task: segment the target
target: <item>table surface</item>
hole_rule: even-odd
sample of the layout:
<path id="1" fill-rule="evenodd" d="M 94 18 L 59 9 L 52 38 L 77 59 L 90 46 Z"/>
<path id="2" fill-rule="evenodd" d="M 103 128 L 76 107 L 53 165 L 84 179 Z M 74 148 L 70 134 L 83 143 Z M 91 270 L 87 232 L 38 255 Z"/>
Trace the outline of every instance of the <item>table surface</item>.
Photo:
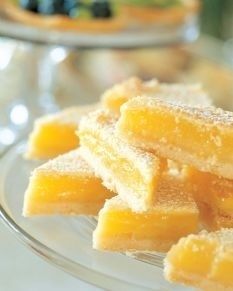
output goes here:
<path id="1" fill-rule="evenodd" d="M 65 290 L 74 291 L 80 290 L 91 291 L 99 291 L 100 289 L 83 282 L 67 274 L 53 266 L 50 265 L 34 254 L 17 240 L 13 234 L 0 221 L 0 285 L 0 289 L 6 291 L 26 291 L 30 290 L 37 291 L 61 291 Z"/>

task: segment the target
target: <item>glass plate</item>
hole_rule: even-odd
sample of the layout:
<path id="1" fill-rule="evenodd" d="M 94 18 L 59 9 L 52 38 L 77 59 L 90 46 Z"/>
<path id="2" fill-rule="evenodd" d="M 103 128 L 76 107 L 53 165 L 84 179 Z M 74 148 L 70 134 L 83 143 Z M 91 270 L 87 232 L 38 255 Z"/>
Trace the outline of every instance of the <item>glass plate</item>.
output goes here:
<path id="1" fill-rule="evenodd" d="M 96 225 L 96 219 L 89 217 L 61 217 L 57 216 L 49 217 L 26 218 L 22 217 L 23 196 L 27 185 L 30 173 L 39 163 L 24 160 L 22 156 L 25 150 L 26 142 L 20 142 L 12 147 L 2 156 L 0 164 L 0 215 L 8 226 L 12 229 L 19 239 L 25 243 L 33 251 L 51 263 L 56 265 L 65 271 L 83 280 L 100 287 L 112 290 L 185 290 L 181 287 L 172 285 L 165 281 L 162 273 L 163 255 L 158 253 L 138 253 L 127 255 L 119 253 L 114 253 L 97 251 L 92 249 L 92 232 Z"/>

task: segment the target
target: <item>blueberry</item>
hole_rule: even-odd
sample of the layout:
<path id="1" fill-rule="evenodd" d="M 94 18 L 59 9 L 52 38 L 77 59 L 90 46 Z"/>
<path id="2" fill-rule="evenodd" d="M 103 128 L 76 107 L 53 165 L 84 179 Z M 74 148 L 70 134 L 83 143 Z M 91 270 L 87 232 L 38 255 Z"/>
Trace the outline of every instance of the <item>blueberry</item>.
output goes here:
<path id="1" fill-rule="evenodd" d="M 66 12 L 71 18 L 86 18 L 86 19 L 91 17 L 90 6 L 88 3 L 83 0 L 65 0 L 64 5 Z"/>
<path id="2" fill-rule="evenodd" d="M 64 0 L 64 8 L 67 14 L 69 14 L 71 10 L 75 9 L 79 9 L 78 8 L 83 6 L 82 1 L 78 0 Z"/>
<path id="3" fill-rule="evenodd" d="M 38 12 L 38 0 L 20 0 L 20 2 L 19 3 L 21 7 L 27 10 L 34 12 Z"/>
<path id="4" fill-rule="evenodd" d="M 66 10 L 64 6 L 64 5 L 66 1 L 64 0 L 40 0 L 38 7 L 38 12 L 42 14 L 46 14 L 50 15 L 57 14 L 67 14 Z"/>
<path id="5" fill-rule="evenodd" d="M 93 17 L 98 18 L 108 18 L 112 17 L 112 13 L 109 1 L 104 1 L 104 0 L 102 1 L 94 1 L 91 6 L 91 12 Z"/>

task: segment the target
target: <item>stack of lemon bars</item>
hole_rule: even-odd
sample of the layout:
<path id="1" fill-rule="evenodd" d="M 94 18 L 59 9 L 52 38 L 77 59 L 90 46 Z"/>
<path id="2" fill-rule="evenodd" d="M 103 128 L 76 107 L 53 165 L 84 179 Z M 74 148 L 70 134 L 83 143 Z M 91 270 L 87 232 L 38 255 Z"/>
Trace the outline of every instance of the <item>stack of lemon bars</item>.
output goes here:
<path id="1" fill-rule="evenodd" d="M 200 85 L 168 84 L 161 83 L 154 79 L 146 82 L 134 77 L 109 89 L 101 96 L 100 103 L 95 105 L 68 108 L 61 112 L 38 119 L 30 136 L 26 158 L 31 159 L 52 159 L 33 171 L 25 196 L 23 214 L 25 216 L 60 214 L 58 215 L 89 215 L 98 216 L 98 223 L 93 235 L 93 247 L 98 250 L 119 251 L 146 251 L 165 252 L 164 269 L 165 278 L 172 282 L 177 282 L 208 290 L 233 290 L 233 130 L 233 113 L 215 107 Z"/>

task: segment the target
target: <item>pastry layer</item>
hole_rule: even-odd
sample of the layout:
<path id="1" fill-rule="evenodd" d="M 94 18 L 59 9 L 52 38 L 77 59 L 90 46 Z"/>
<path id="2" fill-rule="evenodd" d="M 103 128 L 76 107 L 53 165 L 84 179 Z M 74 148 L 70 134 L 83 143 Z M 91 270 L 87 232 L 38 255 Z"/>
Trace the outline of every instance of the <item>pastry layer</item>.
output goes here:
<path id="1" fill-rule="evenodd" d="M 124 138 L 130 143 L 145 149 L 154 151 L 157 154 L 183 164 L 188 164 L 202 171 L 212 173 L 229 179 L 233 179 L 233 113 L 213 108 L 197 108 L 165 102 L 154 98 L 144 97 L 138 97 L 129 101 L 122 106 L 121 115 L 117 128 L 117 132 L 120 137 Z"/>
<path id="2" fill-rule="evenodd" d="M 98 224 L 93 236 L 93 244 L 94 248 L 102 250 L 121 251 L 159 251 L 163 252 L 168 250 L 181 237 L 198 231 L 199 215 L 198 210 L 190 192 L 189 193 L 183 181 L 171 176 L 161 178 L 158 186 L 157 197 L 152 207 L 147 211 L 139 213 L 133 212 L 123 200 L 118 196 L 111 199 L 106 202 L 103 209 L 100 210 Z"/>
<path id="3" fill-rule="evenodd" d="M 23 213 L 24 216 L 43 215 L 59 214 L 74 215 L 80 214 L 91 215 L 97 215 L 107 198 L 111 198 L 114 194 L 103 186 L 101 180 L 94 175 L 94 173 L 87 163 L 81 158 L 80 153 L 78 149 L 51 160 L 34 170 L 31 176 L 28 188 L 25 194 Z"/>
<path id="4" fill-rule="evenodd" d="M 101 177 L 105 186 L 119 194 L 121 198 L 129 203 L 130 207 L 136 211 L 145 211 L 153 202 L 157 185 L 163 162 L 153 154 L 129 145 L 122 140 L 115 136 L 115 125 L 116 119 L 106 112 L 101 110 L 99 111 L 93 112 L 86 116 L 81 120 L 78 133 L 80 140 L 82 155 L 93 168 L 97 176 Z"/>
<path id="5" fill-rule="evenodd" d="M 68 108 L 64 110 L 57 113 L 44 116 L 40 118 L 35 121 L 34 128 L 32 132 L 29 137 L 28 148 L 27 152 L 25 156 L 30 159 L 44 159 L 51 158 L 74 149 L 78 146 L 79 140 L 75 132 L 77 130 L 80 119 L 83 115 L 97 108 L 97 103 L 92 105 L 87 105 Z"/>
<path id="6" fill-rule="evenodd" d="M 156 23 L 156 24 L 171 25 L 176 25 L 183 22 L 185 18 L 189 17 L 193 14 L 197 13 L 200 7 L 199 1 L 183 1 L 174 3 L 169 7 L 167 6 L 166 8 L 155 5 L 153 5 L 154 3 L 148 5 L 145 2 L 144 5 L 135 5 L 129 2 L 124 4 L 122 8 L 125 15 L 127 15 L 129 19 L 140 22 L 144 24 L 152 25 Z"/>
<path id="7" fill-rule="evenodd" d="M 71 31 L 93 33 L 106 33 L 115 32 L 123 29 L 126 25 L 124 17 L 118 17 L 111 19 L 73 19 L 69 17 L 62 15 L 41 15 L 22 9 L 10 1 L 8 0 L 1 0 L 1 6 L 0 8 L 2 12 L 12 19 L 25 24 L 45 29 L 56 29 L 64 31 Z"/>
<path id="8" fill-rule="evenodd" d="M 192 106 L 210 106 L 212 103 L 208 96 L 203 90 L 200 85 L 169 84 L 164 83 L 160 83 L 155 79 L 145 82 L 140 79 L 136 77 L 133 77 L 121 83 L 115 85 L 111 88 L 106 91 L 102 96 L 102 103 L 105 108 L 113 113 L 118 114 L 120 113 L 120 108 L 124 103 L 133 98 L 139 96 L 145 96 L 159 98 L 163 100 L 168 101 L 174 102 L 180 104 L 186 104 Z"/>
<path id="9" fill-rule="evenodd" d="M 205 290 L 217 290 L 215 291 L 229 290 L 229 291 L 233 289 L 233 280 L 232 276 L 233 270 L 233 229 L 223 229 L 219 231 L 210 233 L 203 231 L 199 234 L 195 235 L 190 235 L 187 237 L 183 238 L 175 245 L 171 249 L 168 253 L 165 260 L 165 271 L 164 269 L 165 276 L 169 281 L 174 282 L 182 283 L 186 285 L 190 285 Z"/>

